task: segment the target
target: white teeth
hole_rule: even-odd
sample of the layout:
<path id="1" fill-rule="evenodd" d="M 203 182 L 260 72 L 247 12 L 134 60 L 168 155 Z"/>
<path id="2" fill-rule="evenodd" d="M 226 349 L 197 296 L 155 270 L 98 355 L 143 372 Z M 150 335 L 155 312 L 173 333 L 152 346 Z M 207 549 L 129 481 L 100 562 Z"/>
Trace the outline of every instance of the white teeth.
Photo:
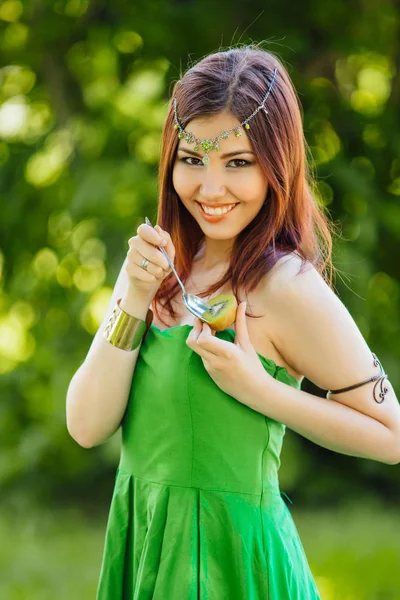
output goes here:
<path id="1" fill-rule="evenodd" d="M 225 214 L 231 210 L 237 205 L 233 204 L 227 207 L 211 208 L 202 204 L 201 205 L 203 209 L 207 214 L 214 215 L 220 215 Z"/>

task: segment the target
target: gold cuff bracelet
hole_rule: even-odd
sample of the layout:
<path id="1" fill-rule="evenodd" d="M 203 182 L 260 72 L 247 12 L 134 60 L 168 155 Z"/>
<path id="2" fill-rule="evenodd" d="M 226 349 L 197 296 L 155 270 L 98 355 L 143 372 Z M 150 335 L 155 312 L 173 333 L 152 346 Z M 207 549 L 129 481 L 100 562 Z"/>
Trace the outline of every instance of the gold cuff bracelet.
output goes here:
<path id="1" fill-rule="evenodd" d="M 149 307 L 145 321 L 129 314 L 120 308 L 120 297 L 111 315 L 108 323 L 103 332 L 104 338 L 113 345 L 121 349 L 128 351 L 134 351 L 140 344 L 145 339 L 153 319 L 153 312 Z"/>

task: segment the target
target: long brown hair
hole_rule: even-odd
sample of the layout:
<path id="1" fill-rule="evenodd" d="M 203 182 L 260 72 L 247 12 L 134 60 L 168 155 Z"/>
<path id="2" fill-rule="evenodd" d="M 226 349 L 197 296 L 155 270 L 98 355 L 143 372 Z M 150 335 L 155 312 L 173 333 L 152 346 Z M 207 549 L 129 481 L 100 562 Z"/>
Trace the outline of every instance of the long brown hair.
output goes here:
<path id="1" fill-rule="evenodd" d="M 300 273 L 307 262 L 311 262 L 332 288 L 332 234 L 335 228 L 314 195 L 315 183 L 306 156 L 309 151 L 304 135 L 302 123 L 302 108 L 295 89 L 285 68 L 277 55 L 253 45 L 217 52 L 209 55 L 193 66 L 175 83 L 163 129 L 161 155 L 159 170 L 159 200 L 157 222 L 163 229 L 169 232 L 176 251 L 174 266 L 184 284 L 190 275 L 192 262 L 204 240 L 204 235 L 199 225 L 181 202 L 173 187 L 172 176 L 179 140 L 175 129 L 172 97 L 176 98 L 180 123 L 184 127 L 193 119 L 229 110 L 240 122 L 247 118 L 263 100 L 276 66 L 278 71 L 266 104 L 268 115 L 262 110 L 252 119 L 250 129 L 246 132 L 269 184 L 265 202 L 256 217 L 240 233 L 234 241 L 228 269 L 218 282 L 197 294 L 202 297 L 210 296 L 229 281 L 238 302 L 238 290 L 243 288 L 246 294 L 254 289 L 263 277 L 282 256 L 296 252 L 301 258 Z M 155 310 L 160 319 L 157 303 L 162 304 L 174 320 L 176 315 L 171 302 L 180 287 L 172 272 L 163 282 L 155 296 Z"/>

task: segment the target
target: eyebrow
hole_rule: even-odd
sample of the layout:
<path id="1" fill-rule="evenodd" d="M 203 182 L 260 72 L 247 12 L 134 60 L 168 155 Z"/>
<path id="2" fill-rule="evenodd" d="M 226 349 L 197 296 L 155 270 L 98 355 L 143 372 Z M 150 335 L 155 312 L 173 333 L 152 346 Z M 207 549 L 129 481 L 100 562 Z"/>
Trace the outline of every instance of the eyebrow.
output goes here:
<path id="1" fill-rule="evenodd" d="M 255 155 L 255 153 L 251 151 L 243 149 L 224 154 L 221 155 L 221 158 L 227 158 L 240 154 L 250 154 Z M 181 151 L 187 153 L 196 157 L 201 157 L 201 155 L 189 149 L 184 147 L 180 147 L 179 149 L 178 147 L 178 152 Z"/>

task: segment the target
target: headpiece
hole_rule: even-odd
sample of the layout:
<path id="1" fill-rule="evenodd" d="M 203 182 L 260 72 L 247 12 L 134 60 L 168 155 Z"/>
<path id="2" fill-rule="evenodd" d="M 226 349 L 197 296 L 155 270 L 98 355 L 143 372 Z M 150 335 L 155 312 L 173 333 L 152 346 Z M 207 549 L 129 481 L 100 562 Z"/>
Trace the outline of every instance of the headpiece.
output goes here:
<path id="1" fill-rule="evenodd" d="M 244 126 L 246 130 L 250 129 L 249 122 L 262 108 L 267 115 L 268 111 L 265 107 L 265 103 L 269 95 L 273 85 L 277 71 L 275 67 L 269 87 L 261 104 L 255 109 L 251 115 L 244 120 L 238 125 L 231 129 L 222 131 L 217 137 L 211 139 L 207 138 L 201 139 L 195 137 L 191 132 L 187 132 L 181 125 L 178 118 L 176 98 L 173 98 L 174 108 L 174 115 L 175 123 L 174 128 L 179 131 L 178 135 L 179 139 L 184 138 L 188 144 L 195 143 L 194 151 L 197 152 L 200 146 L 204 150 L 205 154 L 202 160 L 204 164 L 208 164 L 210 160 L 208 153 L 212 150 L 219 151 L 219 140 L 229 138 L 227 137 L 234 131 L 236 137 L 240 137 L 242 135 L 240 128 Z"/>

